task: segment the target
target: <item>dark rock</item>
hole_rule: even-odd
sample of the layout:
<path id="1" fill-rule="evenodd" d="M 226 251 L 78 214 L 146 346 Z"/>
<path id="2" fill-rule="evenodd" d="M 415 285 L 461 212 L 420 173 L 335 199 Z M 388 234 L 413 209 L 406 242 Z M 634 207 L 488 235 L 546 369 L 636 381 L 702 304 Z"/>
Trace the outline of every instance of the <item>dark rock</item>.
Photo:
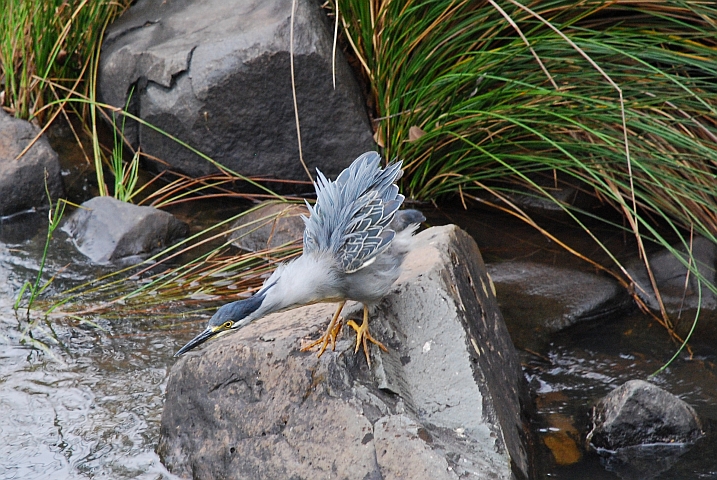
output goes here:
<path id="1" fill-rule="evenodd" d="M 308 180 L 299 160 L 291 86 L 289 46 L 291 0 L 246 0 L 241 2 L 176 0 L 171 2 L 140 0 L 106 31 L 102 52 L 99 87 L 101 101 L 123 108 L 131 91 L 130 111 L 155 126 L 177 137 L 227 167 L 243 175 L 296 180 Z M 340 51 L 336 55 L 336 89 L 332 84 L 332 37 L 318 1 L 298 0 L 294 25 L 294 41 L 296 84 L 304 157 L 311 172 L 318 166 L 331 179 L 356 157 L 374 146 L 364 104 L 352 73 Z M 171 168 L 195 176 L 217 173 L 217 168 L 182 146 L 150 128 L 134 124 L 126 130 L 130 141 L 148 154 L 167 162 Z M 311 190 L 311 185 L 277 184 L 275 188 Z M 167 168 L 157 163 L 156 168 Z"/>
<path id="2" fill-rule="evenodd" d="M 170 214 L 152 207 L 138 206 L 117 200 L 111 197 L 103 196 L 93 198 L 82 204 L 62 226 L 62 230 L 69 234 L 79 251 L 96 263 L 123 261 L 129 262 L 146 257 L 167 247 L 188 234 L 188 226 Z"/>
<path id="3" fill-rule="evenodd" d="M 300 215 L 308 215 L 308 211 L 304 205 L 269 202 L 265 202 L 257 208 L 239 218 L 230 228 L 230 238 L 236 247 L 249 251 L 257 251 L 269 248 L 275 248 L 285 244 L 296 243 L 297 247 L 301 245 L 305 225 Z"/>
<path id="4" fill-rule="evenodd" d="M 64 193 L 57 154 L 53 151 L 45 137 L 41 136 L 21 158 L 15 158 L 40 134 L 40 129 L 26 121 L 12 117 L 0 107 L 0 217 L 37 207 L 48 206 L 48 200 L 45 188 L 45 183 L 53 202 L 62 197 Z"/>
<path id="5" fill-rule="evenodd" d="M 699 303 L 699 296 L 701 287 L 701 309 L 717 310 L 717 297 L 702 281 L 702 287 L 698 286 L 698 278 L 693 274 L 688 275 L 688 270 L 685 264 L 689 264 L 690 260 L 684 245 L 677 245 L 678 256 L 665 249 L 648 256 L 649 263 L 665 307 L 669 314 L 678 314 L 683 311 L 696 309 Z M 695 237 L 692 243 L 693 263 L 706 280 L 714 285 L 717 284 L 716 264 L 717 256 L 717 246 L 709 240 L 703 237 Z M 637 259 L 626 267 L 636 283 L 635 291 L 651 310 L 659 311 L 659 305 L 645 266 L 642 260 Z"/>
<path id="6" fill-rule="evenodd" d="M 612 450 L 639 445 L 661 443 L 683 443 L 692 442 L 702 435 L 702 423 L 691 406 L 672 394 L 650 383 L 639 380 L 631 380 L 612 391 L 598 402 L 591 411 L 591 426 L 587 436 L 587 442 L 594 448 Z"/>
<path id="7" fill-rule="evenodd" d="M 78 205 L 92 197 L 100 195 L 97 176 L 94 163 L 88 162 L 82 151 L 82 147 L 77 144 L 71 125 L 60 115 L 47 127 L 45 134 L 52 148 L 58 155 L 65 193 L 65 197 L 70 203 Z"/>
<path id="8" fill-rule="evenodd" d="M 632 308 L 633 304 L 627 291 L 612 279 L 571 269 L 560 268 L 529 262 L 516 262 L 491 263 L 488 267 L 488 271 L 494 283 L 499 304 L 517 347 L 537 349 L 536 343 L 548 335 L 580 323 L 595 322 L 618 315 Z"/>
<path id="9" fill-rule="evenodd" d="M 362 354 L 354 354 L 355 335 L 345 326 L 333 353 L 330 349 L 319 359 L 314 352 L 299 352 L 300 344 L 324 331 L 335 306 L 313 305 L 269 316 L 180 358 L 170 371 L 157 451 L 168 468 L 177 475 L 198 479 L 219 478 L 286 479 L 293 478 L 458 479 L 472 474 L 478 478 L 527 478 L 529 467 L 520 406 L 525 397 L 524 380 L 518 360 L 490 288 L 479 251 L 471 238 L 455 226 L 432 228 L 417 235 L 416 246 L 406 259 L 401 279 L 372 315 L 372 333 L 389 347 L 388 354 L 372 347 L 373 369 L 369 370 Z M 347 316 L 358 314 L 361 306 L 349 301 Z"/>

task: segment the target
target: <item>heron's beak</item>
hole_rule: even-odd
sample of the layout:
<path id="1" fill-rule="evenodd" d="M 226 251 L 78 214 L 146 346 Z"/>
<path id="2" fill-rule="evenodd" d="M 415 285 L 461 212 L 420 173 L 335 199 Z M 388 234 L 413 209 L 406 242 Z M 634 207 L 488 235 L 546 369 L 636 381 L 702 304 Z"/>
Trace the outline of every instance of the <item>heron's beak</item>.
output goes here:
<path id="1" fill-rule="evenodd" d="M 202 332 L 195 337 L 184 346 L 178 351 L 174 355 L 174 357 L 178 357 L 187 352 L 191 350 L 210 339 L 217 336 L 225 330 L 218 328 L 207 328 Z"/>

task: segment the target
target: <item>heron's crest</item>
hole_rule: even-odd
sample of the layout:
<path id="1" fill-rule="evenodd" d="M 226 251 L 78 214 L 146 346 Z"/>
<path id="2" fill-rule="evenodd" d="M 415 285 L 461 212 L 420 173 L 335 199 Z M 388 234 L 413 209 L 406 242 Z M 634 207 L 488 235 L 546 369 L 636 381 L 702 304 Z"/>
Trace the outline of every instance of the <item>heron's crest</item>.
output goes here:
<path id="1" fill-rule="evenodd" d="M 389 226 L 396 212 L 404 200 L 404 196 L 398 193 L 398 186 L 394 184 L 402 176 L 401 161 L 394 163 L 384 169 L 380 167 L 380 155 L 375 152 L 367 152 L 359 157 L 332 182 L 317 170 L 318 179 L 315 185 L 318 200 L 313 207 L 307 204 L 310 214 L 309 218 L 305 218 L 304 253 L 328 252 L 336 256 L 345 273 L 352 273 L 370 264 L 378 255 L 389 247 L 396 233 Z"/>

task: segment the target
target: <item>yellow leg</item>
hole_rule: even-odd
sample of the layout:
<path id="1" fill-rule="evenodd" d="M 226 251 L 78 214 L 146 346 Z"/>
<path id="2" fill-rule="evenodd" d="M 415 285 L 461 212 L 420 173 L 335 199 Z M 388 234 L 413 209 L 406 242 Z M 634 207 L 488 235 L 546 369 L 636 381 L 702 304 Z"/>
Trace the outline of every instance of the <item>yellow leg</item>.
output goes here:
<path id="1" fill-rule="evenodd" d="M 352 320 L 348 321 L 347 324 L 356 330 L 357 335 L 355 353 L 357 353 L 362 344 L 369 368 L 371 367 L 371 363 L 367 343 L 369 341 L 377 345 L 384 351 L 388 351 L 386 347 L 380 342 L 372 337 L 369 331 L 368 324 L 368 307 L 364 305 L 363 323 L 360 327 Z"/>
<path id="2" fill-rule="evenodd" d="M 342 322 L 337 320 L 345 304 L 345 300 L 338 304 L 338 307 L 328 326 L 328 327 L 323 335 L 313 342 L 300 348 L 300 351 L 305 352 L 320 344 L 322 344 L 318 354 L 318 358 L 323 354 L 327 347 L 330 340 L 332 347 L 332 352 L 335 348 L 336 338 L 340 331 L 342 326 Z"/>

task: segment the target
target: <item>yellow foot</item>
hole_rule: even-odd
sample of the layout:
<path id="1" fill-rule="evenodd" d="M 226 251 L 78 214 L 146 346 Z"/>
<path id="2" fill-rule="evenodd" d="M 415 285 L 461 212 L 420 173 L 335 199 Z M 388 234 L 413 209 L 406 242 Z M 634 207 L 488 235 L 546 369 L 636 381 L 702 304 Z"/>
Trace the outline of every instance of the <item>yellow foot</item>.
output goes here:
<path id="1" fill-rule="evenodd" d="M 339 304 L 336 312 L 335 313 L 324 334 L 316 340 L 307 345 L 301 347 L 300 351 L 305 352 L 320 344 L 322 345 L 317 356 L 319 357 L 323 354 L 327 347 L 329 342 L 331 342 L 333 352 L 335 348 L 336 339 L 342 327 L 342 322 L 339 318 L 340 313 L 345 303 L 345 301 Z"/>
<path id="2" fill-rule="evenodd" d="M 372 337 L 369 331 L 368 324 L 368 307 L 364 305 L 364 317 L 361 326 L 352 320 L 348 321 L 347 325 L 351 326 L 356 332 L 357 335 L 356 342 L 355 352 L 356 354 L 362 345 L 369 368 L 371 368 L 371 364 L 367 342 L 369 341 L 375 344 L 384 351 L 387 352 L 387 348 L 379 341 Z"/>
<path id="3" fill-rule="evenodd" d="M 320 358 L 328 346 L 329 342 L 331 342 L 332 351 L 335 350 L 336 337 L 337 337 L 342 327 L 342 323 L 339 319 L 334 325 L 329 327 L 323 335 L 316 340 L 308 344 L 301 347 L 299 351 L 305 352 L 310 350 L 321 343 L 321 348 L 320 348 L 317 356 Z"/>

